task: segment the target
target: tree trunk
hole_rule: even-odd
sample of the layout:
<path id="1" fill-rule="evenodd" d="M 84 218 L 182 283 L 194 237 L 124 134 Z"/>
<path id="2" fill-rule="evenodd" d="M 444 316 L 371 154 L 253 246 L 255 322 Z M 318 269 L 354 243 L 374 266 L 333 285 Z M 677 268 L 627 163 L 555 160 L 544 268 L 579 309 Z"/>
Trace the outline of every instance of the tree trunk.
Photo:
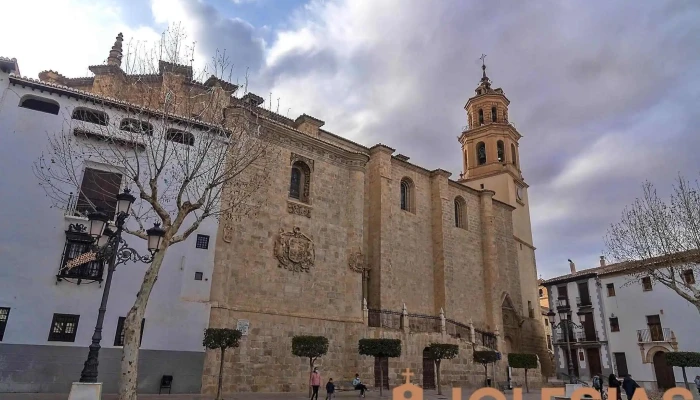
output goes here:
<path id="1" fill-rule="evenodd" d="M 224 363 L 225 352 L 225 348 L 221 347 L 221 356 L 219 372 L 217 389 L 216 400 L 222 400 L 221 392 L 222 392 L 223 375 Z"/>
<path id="2" fill-rule="evenodd" d="M 435 360 L 436 370 L 437 385 L 437 389 L 438 395 L 442 395 L 440 381 L 440 376 L 441 378 L 440 372 L 440 368 L 441 360 Z"/>
<path id="3" fill-rule="evenodd" d="M 486 387 L 490 386 L 488 384 L 488 377 L 487 364 L 484 364 L 485 374 L 485 387 Z"/>
<path id="4" fill-rule="evenodd" d="M 687 378 L 685 367 L 682 367 L 682 369 L 683 377 L 686 389 L 690 390 L 689 385 Z"/>
<path id="5" fill-rule="evenodd" d="M 309 398 L 311 398 L 312 394 L 311 380 L 313 371 L 313 368 L 314 362 L 312 358 L 310 358 L 310 364 L 309 383 Z"/>
<path id="6" fill-rule="evenodd" d="M 529 388 L 528 384 L 527 373 L 528 369 L 526 367 L 525 372 L 525 379 L 526 393 L 529 393 Z"/>
<path id="7" fill-rule="evenodd" d="M 138 293 L 134 304 L 127 314 L 124 324 L 124 337 L 123 354 L 121 360 L 121 373 L 119 385 L 119 400 L 137 400 L 138 359 L 140 340 L 140 327 L 151 292 L 155 283 L 169 244 L 165 244 L 165 239 L 162 248 L 155 255 L 153 261 L 146 272 L 140 289 Z"/>
<path id="8" fill-rule="evenodd" d="M 379 360 L 380 378 L 380 386 L 379 393 L 380 397 L 382 397 L 383 389 L 383 376 L 382 361 L 382 357 L 380 357 Z"/>

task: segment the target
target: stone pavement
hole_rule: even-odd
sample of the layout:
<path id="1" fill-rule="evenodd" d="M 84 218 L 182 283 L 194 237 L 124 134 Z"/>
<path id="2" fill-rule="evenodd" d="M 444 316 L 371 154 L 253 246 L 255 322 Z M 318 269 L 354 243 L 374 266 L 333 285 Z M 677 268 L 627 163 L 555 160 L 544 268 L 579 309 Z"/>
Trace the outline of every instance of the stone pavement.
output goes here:
<path id="1" fill-rule="evenodd" d="M 308 400 L 308 395 L 305 393 L 238 393 L 224 397 L 227 400 Z M 0 400 L 67 400 L 69 394 L 50 394 L 24 393 L 20 394 L 10 393 L 0 393 Z M 138 397 L 139 400 L 212 400 L 213 396 L 193 395 L 143 394 Z M 438 396 L 436 391 L 432 390 L 426 390 L 423 394 L 423 400 L 451 400 L 451 387 L 444 387 L 442 396 Z M 381 398 L 378 391 L 372 390 L 367 392 L 366 399 L 381 400 L 391 400 L 391 393 L 385 390 Z M 335 397 L 335 400 L 354 400 L 359 399 L 358 392 L 338 392 Z M 540 400 L 540 391 L 532 389 L 529 393 L 523 393 L 522 400 Z M 462 400 L 468 400 L 474 389 L 466 389 L 462 391 Z M 108 394 L 104 394 L 101 400 L 116 400 L 118 395 Z M 319 400 L 325 400 L 325 391 L 321 390 L 319 394 Z M 508 400 L 512 400 L 512 394 L 510 391 L 505 394 Z"/>
<path id="2" fill-rule="evenodd" d="M 226 396 L 225 400 L 308 400 L 308 395 L 304 393 L 238 393 Z M 67 400 L 69 394 L 5 393 L 0 393 L 0 400 Z M 213 400 L 213 396 L 173 394 L 172 395 L 145 394 L 139 395 L 138 400 Z M 423 400 L 451 400 L 451 387 L 444 387 L 442 396 L 438 396 L 435 390 L 426 390 L 423 394 Z M 391 394 L 386 390 L 381 398 L 378 391 L 372 390 L 367 392 L 366 399 L 381 400 L 405 400 L 403 399 L 392 399 Z M 527 394 L 523 389 L 522 400 L 541 400 L 541 390 L 532 389 Z M 358 392 L 338 392 L 335 397 L 336 400 L 355 400 L 359 398 Z M 467 400 L 476 389 L 463 389 L 461 400 Z M 107 394 L 102 396 L 102 400 L 117 400 L 117 395 Z M 691 386 L 691 391 L 695 399 L 700 400 L 700 396 L 695 388 Z M 512 390 L 506 393 L 506 400 L 513 400 Z M 319 400 L 325 400 L 325 393 L 323 389 L 319 395 Z M 622 395 L 624 400 L 626 396 Z M 420 400 L 415 398 L 411 400 Z"/>

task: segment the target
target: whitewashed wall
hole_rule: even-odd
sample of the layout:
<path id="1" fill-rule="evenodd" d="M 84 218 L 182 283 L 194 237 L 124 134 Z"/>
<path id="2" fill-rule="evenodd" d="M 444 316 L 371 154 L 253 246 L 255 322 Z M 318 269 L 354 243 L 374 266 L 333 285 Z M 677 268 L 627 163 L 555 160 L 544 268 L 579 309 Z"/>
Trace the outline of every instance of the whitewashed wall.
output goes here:
<path id="1" fill-rule="evenodd" d="M 659 283 L 653 283 L 653 290 L 645 292 L 640 283 L 625 285 L 628 280 L 627 276 L 613 276 L 609 275 L 601 277 L 601 282 L 604 289 L 608 283 L 613 283 L 615 287 L 615 296 L 609 298 L 606 291 L 603 295 L 605 309 L 607 313 L 606 320 L 611 354 L 615 352 L 625 352 L 628 370 L 632 377 L 639 382 L 656 382 L 653 363 L 643 363 L 637 336 L 637 330 L 648 329 L 646 316 L 658 314 L 663 328 L 669 328 L 675 333 L 678 343 L 678 351 L 691 351 L 700 352 L 700 315 L 695 307 L 668 288 Z M 609 319 L 613 313 L 618 319 L 620 332 L 610 332 Z M 688 368 L 686 372 L 691 383 L 696 375 L 700 375 L 700 368 Z M 678 384 L 683 381 L 681 368 L 674 368 L 675 379 Z"/>
<path id="2" fill-rule="evenodd" d="M 102 289 L 98 283 L 77 285 L 56 280 L 65 241 L 65 231 L 69 223 L 87 223 L 83 218 L 65 217 L 62 210 L 53 208 L 32 171 L 33 162 L 47 149 L 47 134 L 59 131 L 76 106 L 94 107 L 83 101 L 9 84 L 8 75 L 0 73 L 0 217 L 0 307 L 11 307 L 10 313 L 2 344 L 18 344 L 85 347 L 89 345 L 97 315 Z M 218 223 L 211 218 L 186 240 L 169 249 L 146 311 L 142 349 L 203 352 L 202 337 L 209 319 L 209 295 Z M 118 267 L 114 275 L 108 307 L 104 323 L 102 347 L 112 348 L 118 317 L 125 315 L 133 303 L 147 265 L 140 263 L 129 263 Z M 53 313 L 80 314 L 79 325 L 75 343 L 51 342 L 47 341 Z M 18 107 L 20 98 L 26 94 L 51 98 L 61 105 L 61 113 L 54 115 Z M 145 241 L 125 234 L 126 241 L 142 254 L 147 254 Z M 196 233 L 210 235 L 209 250 L 195 249 Z M 196 281 L 194 277 L 196 271 L 203 272 L 204 280 Z M 112 109 L 111 122 L 121 118 Z M 136 227 L 133 220 L 128 226 Z"/>
<path id="3" fill-rule="evenodd" d="M 578 284 L 584 281 L 588 282 L 588 288 L 593 310 L 593 316 L 595 328 L 598 336 L 599 341 L 604 342 L 607 337 L 604 308 L 602 306 L 601 291 L 600 286 L 593 277 L 566 283 L 566 287 L 573 321 L 581 327 L 581 323 L 577 315 L 579 309 L 575 298 L 579 297 Z M 579 373 L 581 379 L 590 379 L 588 355 L 584 349 L 579 349 L 577 353 L 577 359 L 572 361 L 578 364 Z M 567 361 L 565 357 L 566 345 L 558 345 L 555 343 L 555 359 L 557 371 L 567 373 L 568 369 Z M 557 309 L 557 300 L 559 296 L 558 289 L 558 285 L 555 284 L 548 287 L 550 306 L 555 313 L 555 323 L 558 325 L 561 321 Z M 613 367 L 608 347 L 603 342 L 600 347 L 601 367 L 604 373 Z M 555 338 L 560 329 L 553 329 L 553 338 Z M 580 359 L 580 352 L 583 352 L 583 360 Z M 576 348 L 572 344 L 572 349 Z"/>

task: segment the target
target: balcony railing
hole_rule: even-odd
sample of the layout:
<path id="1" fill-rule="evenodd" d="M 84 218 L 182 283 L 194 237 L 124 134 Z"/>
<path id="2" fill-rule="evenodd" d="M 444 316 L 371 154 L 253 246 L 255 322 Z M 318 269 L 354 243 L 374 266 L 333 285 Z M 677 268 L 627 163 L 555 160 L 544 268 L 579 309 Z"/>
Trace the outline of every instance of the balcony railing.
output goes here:
<path id="1" fill-rule="evenodd" d="M 578 342 L 598 342 L 599 340 L 597 333 L 588 333 L 588 334 L 584 331 L 577 331 L 579 332 L 575 332 L 576 338 Z"/>
<path id="2" fill-rule="evenodd" d="M 559 343 L 565 343 L 567 340 L 566 336 L 561 328 L 556 331 L 552 333 L 554 333 L 554 342 Z M 568 331 L 568 342 L 573 343 L 577 342 L 575 333 L 572 331 Z"/>
<path id="3" fill-rule="evenodd" d="M 592 306 L 591 298 L 589 297 L 577 297 L 576 300 L 577 306 L 582 307 L 588 307 Z"/>
<path id="4" fill-rule="evenodd" d="M 637 330 L 638 343 L 661 342 L 672 342 L 672 331 L 668 328 L 653 328 L 647 329 Z"/>
<path id="5" fill-rule="evenodd" d="M 368 309 L 368 325 L 371 327 L 379 327 L 388 329 L 399 330 L 403 329 L 402 316 L 401 312 L 392 311 L 386 310 L 380 310 Z"/>
<path id="6" fill-rule="evenodd" d="M 570 306 L 568 298 L 559 298 L 556 300 L 557 308 L 559 309 L 566 308 L 570 308 Z"/>

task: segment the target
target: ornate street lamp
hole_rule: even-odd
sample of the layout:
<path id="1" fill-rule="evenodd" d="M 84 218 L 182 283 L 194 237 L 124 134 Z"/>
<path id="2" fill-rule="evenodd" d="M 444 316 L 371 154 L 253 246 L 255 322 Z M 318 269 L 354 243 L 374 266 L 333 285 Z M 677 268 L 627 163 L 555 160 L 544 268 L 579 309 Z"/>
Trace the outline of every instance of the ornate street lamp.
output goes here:
<path id="1" fill-rule="evenodd" d="M 569 330 L 573 327 L 580 327 L 571 320 L 572 314 L 570 310 L 563 310 L 559 311 L 560 323 L 556 325 L 555 320 L 556 315 L 551 308 L 547 315 L 547 316 L 553 329 L 557 329 L 563 327 L 563 335 L 564 333 L 567 347 L 568 371 L 570 380 L 570 384 L 575 384 L 578 379 L 574 374 L 573 361 L 571 355 L 571 348 Z M 581 312 L 577 313 L 580 319 L 584 318 Z"/>
<path id="2" fill-rule="evenodd" d="M 95 240 L 95 251 L 101 260 L 109 260 L 109 264 L 97 320 L 88 355 L 81 373 L 80 382 L 87 383 L 96 383 L 98 375 L 99 355 L 102 329 L 113 273 L 117 265 L 126 263 L 128 261 L 150 263 L 159 249 L 166 231 L 157 223 L 151 228 L 147 230 L 149 255 L 141 256 L 122 239 L 122 232 L 132 204 L 136 199 L 127 188 L 117 196 L 117 201 L 115 221 L 115 232 L 107 226 L 109 217 L 102 212 L 98 211 L 88 214 L 90 225 L 90 234 Z"/>

